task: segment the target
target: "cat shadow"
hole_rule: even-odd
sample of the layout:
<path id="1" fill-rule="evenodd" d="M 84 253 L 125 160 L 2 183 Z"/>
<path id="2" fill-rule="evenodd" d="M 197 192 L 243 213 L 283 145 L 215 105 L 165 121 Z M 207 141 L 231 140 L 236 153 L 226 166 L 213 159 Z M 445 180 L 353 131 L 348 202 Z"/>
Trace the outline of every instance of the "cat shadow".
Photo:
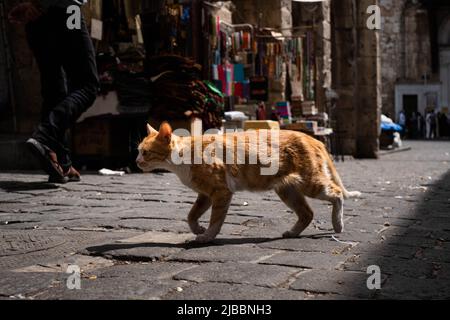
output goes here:
<path id="1" fill-rule="evenodd" d="M 123 243 L 105 244 L 86 248 L 87 251 L 92 254 L 104 254 L 111 251 L 124 250 L 134 249 L 139 248 L 173 248 L 188 249 L 204 247 L 217 246 L 233 245 L 246 244 L 253 244 L 266 242 L 273 241 L 273 238 L 221 238 L 213 241 L 213 242 L 204 244 L 193 241 L 188 241 L 181 243 L 169 243 L 157 242 L 135 243 Z"/>
<path id="2" fill-rule="evenodd" d="M 152 243 L 126 243 L 128 244 L 122 243 L 106 244 L 95 246 L 87 247 L 85 250 L 92 254 L 97 255 L 101 255 L 107 253 L 111 251 L 123 250 L 127 250 L 139 248 L 184 248 L 186 244 L 181 243 L 177 244 L 169 243 L 159 243 L 156 242 Z"/>
<path id="3" fill-rule="evenodd" d="M 187 242 L 188 248 L 207 247 L 216 247 L 230 245 L 256 244 L 269 242 L 274 240 L 274 238 L 260 237 L 250 237 L 244 238 L 218 238 L 213 241 L 209 243 L 200 243 L 193 241 Z"/>
<path id="4" fill-rule="evenodd" d="M 167 243 L 157 242 L 135 243 L 124 243 L 104 244 L 102 245 L 89 247 L 85 249 L 89 254 L 102 255 L 112 251 L 123 250 L 127 250 L 139 248 L 178 248 L 187 250 L 189 249 L 213 247 L 218 247 L 230 245 L 256 244 L 267 243 L 285 239 L 281 237 L 276 238 L 260 237 L 243 237 L 241 238 L 219 238 L 209 243 L 200 243 L 193 241 L 187 241 L 183 243 Z M 308 238 L 311 239 L 330 238 L 334 233 L 328 233 L 324 233 L 307 235 L 293 238 L 299 240 Z"/>
<path id="5" fill-rule="evenodd" d="M 27 191 L 42 190 L 48 190 L 57 189 L 60 187 L 57 185 L 52 183 L 35 181 L 31 182 L 15 181 L 0 181 L 0 189 L 1 189 L 7 192 Z"/>
<path id="6" fill-rule="evenodd" d="M 255 244 L 268 243 L 277 241 L 282 240 L 289 240 L 288 238 L 278 237 L 273 238 L 265 237 L 260 237 L 256 238 L 252 237 L 244 237 L 240 238 L 219 238 L 210 243 L 204 244 L 200 244 L 193 241 L 188 243 L 194 247 L 200 247 L 219 246 L 232 245 Z M 305 235 L 301 235 L 295 238 L 290 238 L 291 240 L 312 239 L 331 238 L 335 233 L 325 232 L 327 233 L 321 233 Z"/>

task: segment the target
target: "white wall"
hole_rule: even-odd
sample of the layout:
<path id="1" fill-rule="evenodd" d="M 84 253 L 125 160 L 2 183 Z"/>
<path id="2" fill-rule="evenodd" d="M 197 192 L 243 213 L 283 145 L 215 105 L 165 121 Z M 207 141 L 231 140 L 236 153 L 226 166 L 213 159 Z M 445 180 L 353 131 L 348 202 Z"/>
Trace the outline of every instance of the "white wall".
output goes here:
<path id="1" fill-rule="evenodd" d="M 432 84 L 400 84 L 396 85 L 395 92 L 395 103 L 396 117 L 403 108 L 403 95 L 418 95 L 418 111 L 424 115 L 427 107 L 427 94 L 432 93 L 437 93 L 437 104 L 438 111 L 441 107 L 441 100 L 442 102 L 441 93 L 441 83 L 436 83 Z"/>

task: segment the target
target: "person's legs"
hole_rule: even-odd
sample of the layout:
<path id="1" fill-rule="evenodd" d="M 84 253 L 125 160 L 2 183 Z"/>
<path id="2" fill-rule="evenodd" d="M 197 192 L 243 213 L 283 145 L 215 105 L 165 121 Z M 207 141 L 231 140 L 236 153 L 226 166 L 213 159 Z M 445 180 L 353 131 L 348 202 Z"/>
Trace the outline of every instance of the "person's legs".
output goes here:
<path id="1" fill-rule="evenodd" d="M 43 15 L 37 20 L 26 25 L 26 32 L 28 44 L 35 58 L 40 72 L 42 104 L 41 117 L 41 122 L 48 122 L 48 117 L 52 109 L 58 105 L 67 95 L 66 83 L 62 66 L 62 62 L 55 47 L 56 39 L 56 35 L 51 25 L 51 21 L 48 15 Z"/>
<path id="2" fill-rule="evenodd" d="M 84 21 L 80 30 L 69 30 L 66 25 L 67 18 L 66 9 L 50 8 L 47 14 L 54 36 L 49 39 L 51 42 L 48 47 L 48 51 L 52 50 L 60 62 L 65 72 L 67 83 L 68 93 L 49 113 L 47 119 L 40 124 L 33 137 L 46 145 L 57 154 L 59 162 L 65 172 L 72 166 L 70 155 L 70 151 L 67 144 L 66 135 L 67 130 L 74 124 L 81 114 L 91 106 L 95 100 L 98 88 L 98 80 L 94 49 Z"/>
<path id="3" fill-rule="evenodd" d="M 56 33 L 51 18 L 48 14 L 44 14 L 35 21 L 28 23 L 26 27 L 27 40 L 30 48 L 35 58 L 40 71 L 42 104 L 41 117 L 41 121 L 28 143 L 33 153 L 38 157 L 45 171 L 55 177 L 59 177 L 59 181 L 63 181 L 63 173 L 62 169 L 58 163 L 58 158 L 55 152 L 49 146 L 47 139 L 42 138 L 39 133 L 43 127 L 49 126 L 49 116 L 54 108 L 67 97 L 67 92 L 66 83 L 62 66 L 62 62 L 57 49 Z"/>

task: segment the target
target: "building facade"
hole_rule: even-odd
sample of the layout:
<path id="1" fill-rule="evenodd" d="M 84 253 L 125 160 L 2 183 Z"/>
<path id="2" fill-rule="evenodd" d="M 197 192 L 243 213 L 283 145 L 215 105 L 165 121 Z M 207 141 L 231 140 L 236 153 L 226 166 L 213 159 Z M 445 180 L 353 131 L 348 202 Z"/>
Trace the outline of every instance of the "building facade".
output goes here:
<path id="1" fill-rule="evenodd" d="M 383 112 L 395 118 L 402 109 L 409 115 L 413 112 L 419 112 L 423 114 L 432 109 L 447 112 L 450 102 L 450 2 L 443 0 L 380 0 L 383 20 L 381 35 L 382 85 Z"/>

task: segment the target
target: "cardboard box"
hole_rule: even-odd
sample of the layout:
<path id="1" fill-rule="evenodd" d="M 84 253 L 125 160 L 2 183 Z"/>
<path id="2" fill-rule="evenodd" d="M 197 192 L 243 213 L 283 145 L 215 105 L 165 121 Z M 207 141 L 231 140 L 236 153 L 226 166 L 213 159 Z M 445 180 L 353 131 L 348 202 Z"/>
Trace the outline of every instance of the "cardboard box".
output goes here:
<path id="1" fill-rule="evenodd" d="M 303 101 L 302 104 L 302 112 L 304 116 L 315 115 L 317 115 L 318 111 L 314 101 Z"/>
<path id="2" fill-rule="evenodd" d="M 280 125 L 278 122 L 274 121 L 270 121 L 264 120 L 266 121 L 245 121 L 244 126 L 244 130 L 280 130 Z"/>
<path id="3" fill-rule="evenodd" d="M 258 106 L 254 104 L 245 104 L 243 105 L 235 105 L 234 107 L 234 111 L 238 111 L 242 112 L 247 116 L 248 116 L 250 120 L 256 118 L 256 111 Z"/>
<path id="4" fill-rule="evenodd" d="M 291 112 L 293 117 L 296 118 L 301 118 L 303 114 L 302 111 L 302 102 L 299 100 L 293 100 L 291 104 Z"/>
<path id="5" fill-rule="evenodd" d="M 299 121 L 299 122 L 288 125 L 286 127 L 287 130 L 299 131 L 311 133 L 314 133 L 318 131 L 318 125 L 317 121 Z"/>

